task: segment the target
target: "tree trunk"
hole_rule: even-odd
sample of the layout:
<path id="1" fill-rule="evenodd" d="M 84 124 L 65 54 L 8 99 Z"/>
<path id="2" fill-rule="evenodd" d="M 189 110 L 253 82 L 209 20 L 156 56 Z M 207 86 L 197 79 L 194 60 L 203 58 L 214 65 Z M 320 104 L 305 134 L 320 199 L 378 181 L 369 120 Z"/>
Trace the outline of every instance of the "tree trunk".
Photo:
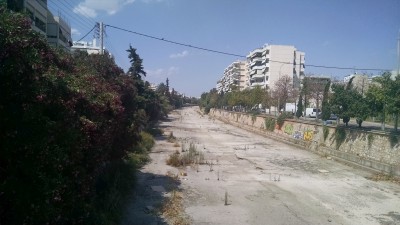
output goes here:
<path id="1" fill-rule="evenodd" d="M 397 112 L 395 115 L 394 127 L 394 131 L 397 132 L 398 130 L 398 119 L 399 115 Z"/>

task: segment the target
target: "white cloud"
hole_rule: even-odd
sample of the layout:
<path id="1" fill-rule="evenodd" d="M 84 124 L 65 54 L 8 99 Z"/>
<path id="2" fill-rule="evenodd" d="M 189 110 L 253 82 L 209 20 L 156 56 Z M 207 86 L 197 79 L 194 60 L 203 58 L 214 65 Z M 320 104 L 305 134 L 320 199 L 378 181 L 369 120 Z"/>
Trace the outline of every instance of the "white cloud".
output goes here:
<path id="1" fill-rule="evenodd" d="M 73 35 L 80 36 L 81 35 L 80 31 L 74 28 L 71 28 L 71 34 Z"/>
<path id="2" fill-rule="evenodd" d="M 104 11 L 111 15 L 115 14 L 118 11 L 123 8 L 123 6 L 133 3 L 136 0 L 84 0 L 84 1 L 78 4 L 73 10 L 74 13 L 82 15 L 86 17 L 95 18 L 97 15 L 99 11 Z"/>
<path id="3" fill-rule="evenodd" d="M 162 68 L 161 68 L 153 70 L 146 70 L 147 75 L 145 76 L 148 78 L 158 79 L 163 78 L 171 77 L 177 75 L 179 72 L 179 67 L 176 67 L 172 66 L 166 69 Z"/>
<path id="4" fill-rule="evenodd" d="M 186 50 L 184 50 L 184 51 L 180 53 L 172 54 L 168 57 L 172 58 L 182 58 L 188 56 L 189 52 Z"/>
<path id="5" fill-rule="evenodd" d="M 331 42 L 327 40 L 323 42 L 322 45 L 324 47 L 331 45 Z"/>

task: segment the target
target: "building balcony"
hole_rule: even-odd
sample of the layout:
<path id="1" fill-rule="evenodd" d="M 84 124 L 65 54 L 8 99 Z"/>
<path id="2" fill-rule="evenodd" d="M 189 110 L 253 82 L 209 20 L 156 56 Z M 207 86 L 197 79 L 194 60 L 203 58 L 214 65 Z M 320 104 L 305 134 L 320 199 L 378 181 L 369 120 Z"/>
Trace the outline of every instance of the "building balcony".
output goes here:
<path id="1" fill-rule="evenodd" d="M 240 73 L 233 73 L 229 76 L 236 78 L 238 78 L 240 75 Z"/>
<path id="2" fill-rule="evenodd" d="M 254 70 L 263 70 L 265 67 L 265 65 L 257 65 L 259 66 L 255 66 L 250 69 Z"/>
<path id="3" fill-rule="evenodd" d="M 260 57 L 263 52 L 263 49 L 261 48 L 257 48 L 259 49 L 256 49 L 250 52 L 247 56 L 249 58 L 251 58 L 255 56 L 256 55 L 260 55 Z"/>
<path id="4" fill-rule="evenodd" d="M 251 87 L 264 86 L 264 82 L 253 82 L 252 84 L 251 82 Z"/>
<path id="5" fill-rule="evenodd" d="M 262 59 L 261 58 L 257 58 L 255 59 L 249 64 L 250 66 L 251 67 L 257 64 L 261 64 L 262 63 Z"/>
<path id="6" fill-rule="evenodd" d="M 251 70 L 249 74 L 252 75 L 257 73 L 257 70 Z"/>
<path id="7" fill-rule="evenodd" d="M 263 74 L 254 74 L 256 75 L 252 75 L 251 78 L 252 79 L 262 79 L 260 78 L 264 79 L 265 75 Z"/>

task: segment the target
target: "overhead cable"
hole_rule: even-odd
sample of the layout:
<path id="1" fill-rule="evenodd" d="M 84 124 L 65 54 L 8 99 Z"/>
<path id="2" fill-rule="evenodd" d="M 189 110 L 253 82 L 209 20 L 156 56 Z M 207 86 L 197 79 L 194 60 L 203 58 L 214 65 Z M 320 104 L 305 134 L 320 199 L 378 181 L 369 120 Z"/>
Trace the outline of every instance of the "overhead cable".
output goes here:
<path id="1" fill-rule="evenodd" d="M 206 48 L 200 47 L 193 45 L 188 44 L 175 41 L 167 40 L 168 39 L 153 36 L 126 29 L 111 25 L 107 24 L 104 25 L 106 26 L 123 31 L 153 39 L 166 42 L 173 44 L 187 47 L 196 49 L 215 53 L 243 58 L 247 58 L 247 56 L 243 55 L 225 52 Z M 321 65 L 305 64 L 301 64 L 305 67 L 312 67 L 321 68 L 332 69 L 351 70 L 355 70 L 376 71 L 389 71 L 389 69 L 369 68 L 358 68 L 354 67 L 352 68 L 348 67 L 328 66 Z M 290 62 L 286 62 L 280 61 L 270 60 L 270 62 L 273 62 L 285 64 L 293 64 Z"/>
<path id="2" fill-rule="evenodd" d="M 131 33 L 146 37 L 174 44 L 188 47 L 201 50 L 207 51 L 215 53 L 233 56 L 240 57 L 246 57 L 241 55 L 230 53 L 214 50 L 196 46 L 188 44 L 186 44 L 161 38 L 149 35 L 143 34 L 138 32 L 132 31 L 114 26 L 105 24 L 105 26 L 106 26 L 120 30 Z"/>
<path id="3" fill-rule="evenodd" d="M 76 42 L 78 42 L 82 40 L 83 39 L 93 31 L 96 27 L 97 26 L 93 26 L 93 28 L 86 34 L 80 39 Z"/>

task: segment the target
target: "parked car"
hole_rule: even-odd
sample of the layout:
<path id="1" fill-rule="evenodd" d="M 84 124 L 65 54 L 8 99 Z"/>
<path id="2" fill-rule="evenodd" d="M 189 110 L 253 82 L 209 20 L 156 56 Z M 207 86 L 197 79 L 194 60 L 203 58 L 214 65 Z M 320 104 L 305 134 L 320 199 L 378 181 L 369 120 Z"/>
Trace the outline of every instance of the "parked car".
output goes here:
<path id="1" fill-rule="evenodd" d="M 338 118 L 338 116 L 334 114 L 331 114 L 329 120 L 337 120 Z"/>
<path id="2" fill-rule="evenodd" d="M 315 118 L 317 115 L 317 111 L 319 115 L 321 114 L 321 110 L 317 108 L 306 108 L 306 112 L 305 117 Z"/>

